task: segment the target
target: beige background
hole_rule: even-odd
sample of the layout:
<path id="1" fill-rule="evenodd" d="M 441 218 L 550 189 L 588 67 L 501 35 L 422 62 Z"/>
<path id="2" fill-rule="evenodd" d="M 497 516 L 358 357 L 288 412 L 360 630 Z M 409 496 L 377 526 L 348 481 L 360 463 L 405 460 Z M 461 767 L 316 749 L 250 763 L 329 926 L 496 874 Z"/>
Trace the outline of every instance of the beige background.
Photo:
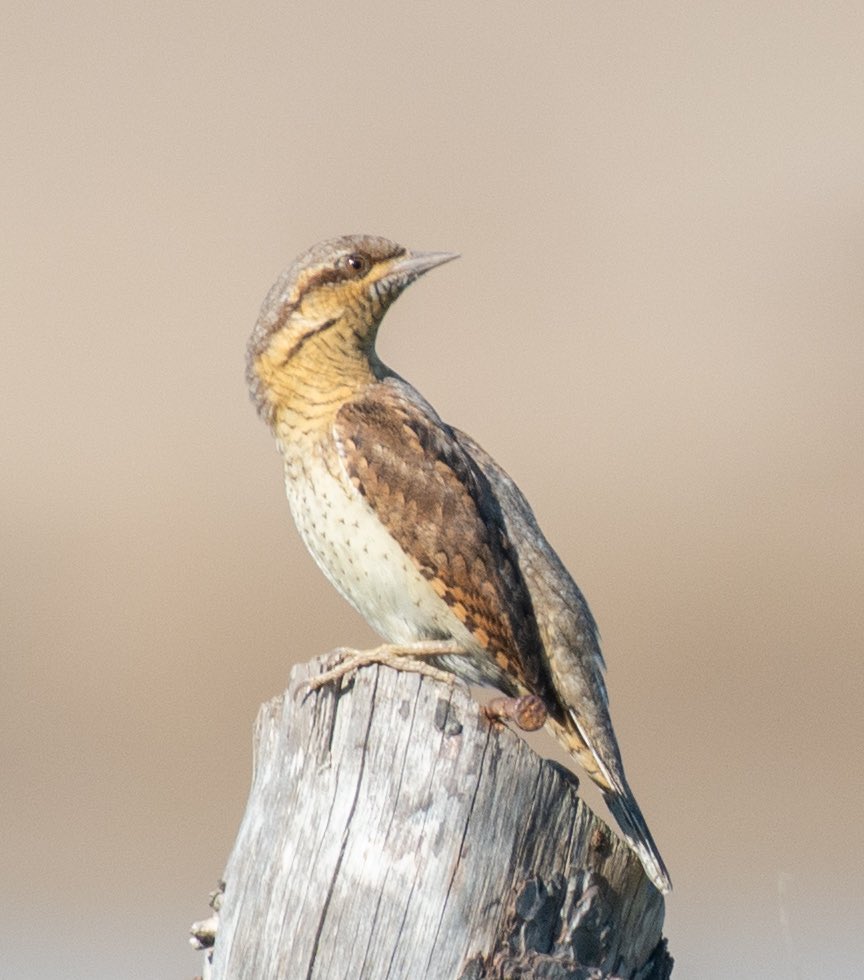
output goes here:
<path id="1" fill-rule="evenodd" d="M 0 974 L 4 978 L 188 978 L 200 968 L 184 937 L 225 863 L 250 780 L 250 730 L 259 702 L 283 690 L 293 660 L 372 636 L 312 567 L 290 524 L 275 447 L 246 399 L 242 351 L 260 302 L 281 267 L 316 239 L 353 230 L 385 234 L 414 247 L 461 250 L 464 258 L 413 287 L 386 319 L 381 354 L 509 467 L 590 600 L 603 630 L 616 725 L 632 780 L 676 883 L 666 920 L 678 978 L 853 976 L 862 961 L 862 510 L 864 374 L 864 13 L 860 3 L 399 3 L 5 2 L 2 13 L 2 346 L 0 356 L 2 602 L 0 848 Z"/>

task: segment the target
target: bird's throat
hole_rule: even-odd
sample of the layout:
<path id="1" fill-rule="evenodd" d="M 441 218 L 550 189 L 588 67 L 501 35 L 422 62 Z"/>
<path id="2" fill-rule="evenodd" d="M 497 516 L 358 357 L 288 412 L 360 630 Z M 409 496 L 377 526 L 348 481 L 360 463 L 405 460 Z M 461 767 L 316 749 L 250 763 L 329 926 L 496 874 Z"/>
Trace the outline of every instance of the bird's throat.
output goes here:
<path id="1" fill-rule="evenodd" d="M 362 345 L 352 333 L 333 328 L 308 335 L 300 344 L 279 336 L 256 358 L 255 368 L 274 428 L 283 438 L 293 432 L 300 434 L 328 428 L 340 407 L 362 389 L 375 382 L 381 373 L 381 365 L 373 348 Z"/>

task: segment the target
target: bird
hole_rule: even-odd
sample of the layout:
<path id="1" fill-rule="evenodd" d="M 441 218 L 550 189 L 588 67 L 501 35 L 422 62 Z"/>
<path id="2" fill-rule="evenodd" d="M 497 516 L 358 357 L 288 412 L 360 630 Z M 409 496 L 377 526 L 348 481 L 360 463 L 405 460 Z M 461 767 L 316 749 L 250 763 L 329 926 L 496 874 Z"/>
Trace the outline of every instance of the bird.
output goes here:
<path id="1" fill-rule="evenodd" d="M 672 890 L 670 877 L 626 778 L 610 715 L 598 629 L 585 598 L 541 530 L 529 504 L 511 477 L 470 436 L 446 423 L 418 391 L 381 361 L 376 350 L 377 329 L 391 304 L 420 276 L 458 257 L 457 253 L 412 251 L 385 238 L 364 234 L 327 239 L 302 253 L 278 278 L 264 301 L 247 346 L 247 380 L 252 401 L 274 435 L 282 457 L 287 498 L 299 534 L 323 574 L 385 641 L 371 651 L 342 652 L 342 665 L 321 676 L 328 681 L 373 662 L 495 688 L 508 698 L 542 705 L 542 721 L 599 788 L 608 807 L 655 887 L 664 894 Z"/>

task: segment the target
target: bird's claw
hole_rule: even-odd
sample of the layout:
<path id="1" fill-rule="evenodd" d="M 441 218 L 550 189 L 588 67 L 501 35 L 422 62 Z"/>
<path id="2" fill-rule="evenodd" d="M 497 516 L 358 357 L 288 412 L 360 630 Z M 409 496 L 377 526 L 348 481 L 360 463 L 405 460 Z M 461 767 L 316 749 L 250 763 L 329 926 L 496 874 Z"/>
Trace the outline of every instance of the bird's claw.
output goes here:
<path id="1" fill-rule="evenodd" d="M 338 647 L 326 654 L 323 660 L 325 670 L 320 674 L 307 680 L 307 695 L 321 688 L 350 676 L 362 667 L 375 661 L 369 656 L 375 651 L 362 651 L 347 647 Z"/>
<path id="2" fill-rule="evenodd" d="M 321 657 L 320 661 L 324 668 L 323 672 L 315 676 L 299 681 L 294 684 L 291 692 L 293 697 L 302 704 L 311 694 L 323 687 L 359 669 L 364 663 L 356 661 L 361 659 L 363 652 L 346 647 L 338 647 Z"/>
<path id="3" fill-rule="evenodd" d="M 492 699 L 484 708 L 484 712 L 489 720 L 499 724 L 505 721 L 511 721 L 520 729 L 524 731 L 535 731 L 541 728 L 546 722 L 548 715 L 546 707 L 542 699 L 535 695 L 530 694 L 519 697 L 500 697 Z"/>
<path id="4" fill-rule="evenodd" d="M 393 644 L 384 644 L 373 649 L 359 650 L 347 647 L 338 647 L 322 658 L 325 669 L 322 673 L 298 683 L 292 693 L 303 702 L 313 692 L 325 686 L 350 676 L 363 667 L 374 664 L 384 665 L 403 672 L 417 673 L 452 686 L 458 678 L 451 672 L 440 668 L 421 658 L 460 654 L 465 652 L 454 644 L 441 641 L 421 641 L 415 644 L 402 646 Z"/>

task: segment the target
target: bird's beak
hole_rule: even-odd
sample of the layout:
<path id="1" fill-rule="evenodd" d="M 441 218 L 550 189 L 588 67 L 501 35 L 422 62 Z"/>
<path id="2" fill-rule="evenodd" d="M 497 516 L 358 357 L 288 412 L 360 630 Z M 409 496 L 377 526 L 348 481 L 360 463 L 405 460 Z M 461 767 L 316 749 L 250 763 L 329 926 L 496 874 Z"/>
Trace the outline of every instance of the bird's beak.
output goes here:
<path id="1" fill-rule="evenodd" d="M 386 274 L 386 278 L 406 286 L 425 273 L 438 266 L 460 257 L 458 253 L 444 252 L 409 252 L 402 256 L 397 258 Z"/>

